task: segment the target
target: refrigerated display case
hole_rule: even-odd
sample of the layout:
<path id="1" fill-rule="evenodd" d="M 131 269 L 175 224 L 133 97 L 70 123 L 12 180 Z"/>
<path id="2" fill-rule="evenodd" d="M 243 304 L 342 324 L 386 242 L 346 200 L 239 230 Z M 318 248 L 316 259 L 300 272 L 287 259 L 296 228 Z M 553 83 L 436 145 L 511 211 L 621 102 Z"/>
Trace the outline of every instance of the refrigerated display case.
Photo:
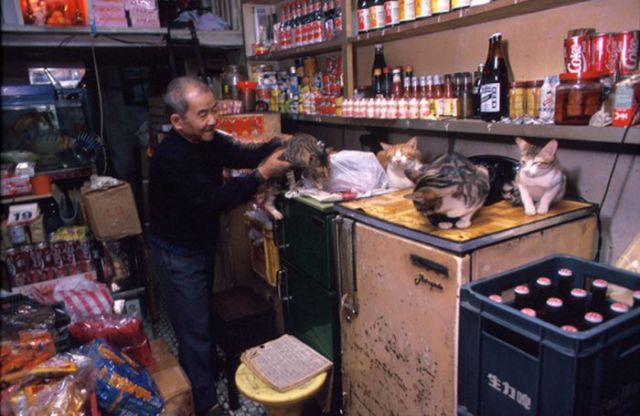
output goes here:
<path id="1" fill-rule="evenodd" d="M 589 258 L 593 258 L 596 229 L 595 206 L 581 202 L 562 200 L 548 214 L 530 217 L 525 216 L 521 207 L 513 207 L 504 201 L 481 208 L 468 229 L 441 230 L 432 226 L 415 210 L 405 190 L 377 197 L 335 205 L 338 216 L 334 219 L 335 245 L 339 283 L 343 401 L 344 413 L 351 416 L 426 415 L 456 415 L 459 287 L 464 283 L 482 278 L 553 253 L 564 253 Z"/>

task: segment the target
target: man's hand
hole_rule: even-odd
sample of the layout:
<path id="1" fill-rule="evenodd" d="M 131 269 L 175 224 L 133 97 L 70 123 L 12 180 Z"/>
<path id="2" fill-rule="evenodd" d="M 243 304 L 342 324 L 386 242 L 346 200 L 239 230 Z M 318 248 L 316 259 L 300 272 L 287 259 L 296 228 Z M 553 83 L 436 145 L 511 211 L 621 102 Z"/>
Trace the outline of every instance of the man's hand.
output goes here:
<path id="1" fill-rule="evenodd" d="M 292 168 L 291 163 L 279 159 L 285 149 L 278 149 L 269 156 L 259 165 L 257 169 L 260 175 L 266 180 L 270 179 L 270 178 L 283 176 L 286 171 Z"/>

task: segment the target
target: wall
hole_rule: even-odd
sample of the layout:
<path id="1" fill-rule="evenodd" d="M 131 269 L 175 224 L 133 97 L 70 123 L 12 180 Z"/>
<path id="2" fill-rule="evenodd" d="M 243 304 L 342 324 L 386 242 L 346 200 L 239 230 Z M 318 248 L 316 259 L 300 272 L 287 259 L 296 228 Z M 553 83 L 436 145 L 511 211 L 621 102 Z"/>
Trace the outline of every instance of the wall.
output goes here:
<path id="1" fill-rule="evenodd" d="M 485 63 L 488 46 L 488 37 L 495 32 L 501 32 L 508 43 L 508 57 L 516 80 L 542 79 L 544 75 L 563 72 L 563 41 L 569 29 L 591 27 L 604 32 L 640 29 L 640 0 L 592 0 L 550 10 L 533 13 L 459 29 L 436 33 L 384 44 L 385 58 L 388 66 L 413 65 L 415 75 L 422 75 L 467 71 L 473 71 L 479 63 Z M 358 48 L 356 53 L 358 65 L 356 76 L 356 85 L 370 84 L 370 73 L 374 55 L 373 46 Z M 408 53 L 411 51 L 418 51 L 421 53 Z"/>

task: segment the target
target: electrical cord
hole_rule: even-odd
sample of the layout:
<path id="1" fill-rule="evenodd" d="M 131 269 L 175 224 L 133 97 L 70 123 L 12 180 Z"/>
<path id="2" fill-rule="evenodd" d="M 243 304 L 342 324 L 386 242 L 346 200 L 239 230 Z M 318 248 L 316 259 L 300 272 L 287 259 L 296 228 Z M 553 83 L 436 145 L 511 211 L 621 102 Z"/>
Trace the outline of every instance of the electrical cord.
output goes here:
<path id="1" fill-rule="evenodd" d="M 98 95 L 99 117 L 99 136 L 102 141 L 103 169 L 101 175 L 105 176 L 107 168 L 107 161 L 106 144 L 104 141 L 104 133 L 103 129 L 104 125 L 103 100 L 102 96 L 100 79 L 95 51 L 95 38 L 92 38 L 91 48 L 93 64 L 95 74 L 96 78 L 96 86 Z"/>
<path id="2" fill-rule="evenodd" d="M 38 57 L 45 56 L 57 51 L 57 49 L 65 46 L 71 42 L 77 35 L 73 34 L 72 34 L 63 39 L 60 43 L 52 48 L 48 48 L 47 50 L 43 52 L 33 53 L 29 53 L 29 56 L 34 57 Z"/>
<path id="3" fill-rule="evenodd" d="M 616 169 L 619 158 L 629 130 L 638 116 L 640 116 L 640 105 L 635 110 L 630 118 L 629 122 L 624 131 L 620 142 L 616 154 L 607 182 L 603 196 L 600 203 L 596 209 L 598 225 L 598 240 L 595 261 L 600 261 L 601 248 L 602 244 L 602 232 L 601 213 L 607 198 L 614 173 Z"/>
<path id="4" fill-rule="evenodd" d="M 118 38 L 112 35 L 102 34 L 98 36 L 103 36 L 107 38 L 124 44 L 141 45 L 141 44 L 146 45 L 164 46 L 164 42 L 160 42 L 140 41 L 129 41 L 124 39 Z"/>

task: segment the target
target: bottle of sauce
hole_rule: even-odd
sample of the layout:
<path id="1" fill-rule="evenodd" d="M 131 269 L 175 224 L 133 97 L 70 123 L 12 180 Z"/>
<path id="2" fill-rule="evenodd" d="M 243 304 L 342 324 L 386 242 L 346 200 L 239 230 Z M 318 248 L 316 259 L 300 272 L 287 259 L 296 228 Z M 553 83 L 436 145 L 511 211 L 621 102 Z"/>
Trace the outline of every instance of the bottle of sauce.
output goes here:
<path id="1" fill-rule="evenodd" d="M 482 76 L 484 64 L 479 64 L 474 74 L 474 78 L 472 90 L 473 115 L 475 117 L 480 117 L 480 89 L 482 80 Z"/>
<path id="2" fill-rule="evenodd" d="M 370 14 L 371 30 L 375 30 L 384 28 L 386 24 L 384 4 L 384 0 L 372 0 L 369 10 L 370 10 Z"/>
<path id="3" fill-rule="evenodd" d="M 372 68 L 372 88 L 374 89 L 374 93 L 376 93 L 375 88 L 375 75 L 376 70 L 380 70 L 379 79 L 381 83 L 383 70 L 386 65 L 383 48 L 383 44 L 375 44 L 375 53 Z"/>
<path id="4" fill-rule="evenodd" d="M 403 94 L 403 90 L 401 70 L 400 68 L 395 68 L 392 72 L 392 98 L 397 99 L 401 98 Z"/>
<path id="5" fill-rule="evenodd" d="M 384 6 L 385 8 L 385 23 L 386 27 L 392 27 L 397 25 L 400 23 L 399 8 L 399 0 L 385 0 Z"/>
<path id="6" fill-rule="evenodd" d="M 445 115 L 445 109 L 444 86 L 444 81 L 442 75 L 434 75 L 434 95 L 433 97 L 435 101 L 435 113 L 437 116 L 441 116 Z"/>
<path id="7" fill-rule="evenodd" d="M 483 69 L 482 82 L 480 89 L 481 101 L 481 118 L 485 121 L 496 121 L 504 117 L 508 116 L 508 102 L 509 80 L 507 66 L 502 47 L 502 33 L 495 33 L 489 39 L 489 49 L 486 63 Z"/>
<path id="8" fill-rule="evenodd" d="M 385 66 L 383 69 L 382 81 L 383 87 L 383 93 L 384 97 L 389 98 L 391 97 L 392 87 L 393 83 L 391 71 L 389 67 Z"/>
<path id="9" fill-rule="evenodd" d="M 357 27 L 359 33 L 366 33 L 371 29 L 370 8 L 369 0 L 358 0 L 357 15 Z"/>
<path id="10" fill-rule="evenodd" d="M 378 97 L 383 96 L 383 76 L 380 68 L 376 68 L 374 69 L 372 85 L 374 97 Z"/>

